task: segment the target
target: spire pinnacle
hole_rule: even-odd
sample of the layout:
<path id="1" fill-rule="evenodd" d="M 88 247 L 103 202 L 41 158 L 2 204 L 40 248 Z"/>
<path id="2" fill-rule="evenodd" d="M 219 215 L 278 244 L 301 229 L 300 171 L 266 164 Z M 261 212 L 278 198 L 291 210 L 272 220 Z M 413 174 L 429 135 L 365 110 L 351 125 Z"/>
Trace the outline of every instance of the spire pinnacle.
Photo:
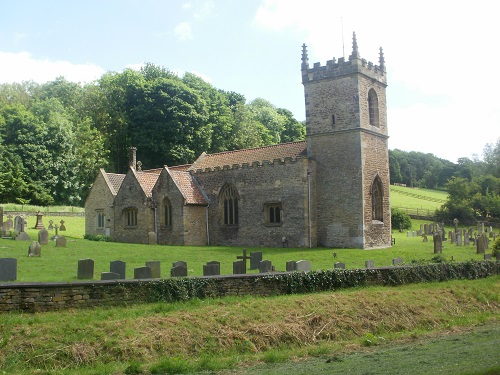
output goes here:
<path id="1" fill-rule="evenodd" d="M 379 66 L 382 71 L 385 71 L 385 61 L 382 47 L 380 47 L 379 58 Z"/>
<path id="2" fill-rule="evenodd" d="M 349 58 L 349 60 L 351 60 L 356 58 L 360 58 L 360 55 L 358 49 L 357 41 L 355 32 L 353 32 L 352 52 L 352 53 Z"/>
<path id="3" fill-rule="evenodd" d="M 305 42 L 302 46 L 302 64 L 301 66 L 302 70 L 307 70 L 309 67 L 308 56 L 307 52 L 307 48 L 305 44 Z"/>

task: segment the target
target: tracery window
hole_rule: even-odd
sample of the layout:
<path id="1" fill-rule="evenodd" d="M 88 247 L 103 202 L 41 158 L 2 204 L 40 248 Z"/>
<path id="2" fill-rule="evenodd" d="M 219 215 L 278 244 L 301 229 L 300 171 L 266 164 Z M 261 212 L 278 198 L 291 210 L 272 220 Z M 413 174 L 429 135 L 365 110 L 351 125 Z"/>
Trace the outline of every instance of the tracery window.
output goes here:
<path id="1" fill-rule="evenodd" d="M 124 210 L 124 223 L 126 227 L 136 227 L 137 225 L 137 209 L 133 208 L 129 208 Z"/>
<path id="2" fill-rule="evenodd" d="M 97 211 L 97 228 L 101 229 L 104 228 L 105 224 L 105 215 L 103 211 Z"/>
<path id="3" fill-rule="evenodd" d="M 223 220 L 223 224 L 227 226 L 239 224 L 238 215 L 238 195 L 236 189 L 231 185 L 227 185 L 222 189 L 220 197 L 222 211 Z"/>
<path id="4" fill-rule="evenodd" d="M 370 89 L 368 93 L 368 101 L 369 121 L 370 125 L 375 126 L 379 126 L 379 115 L 378 102 L 378 98 L 376 93 L 374 89 Z"/>
<path id="5" fill-rule="evenodd" d="M 269 203 L 265 205 L 266 213 L 266 224 L 271 225 L 281 225 L 282 223 L 282 204 L 278 202 L 276 203 Z"/>
<path id="6" fill-rule="evenodd" d="M 372 206 L 372 220 L 375 220 L 383 222 L 383 187 L 382 182 L 379 176 L 377 175 L 374 180 L 372 184 L 371 190 Z"/>

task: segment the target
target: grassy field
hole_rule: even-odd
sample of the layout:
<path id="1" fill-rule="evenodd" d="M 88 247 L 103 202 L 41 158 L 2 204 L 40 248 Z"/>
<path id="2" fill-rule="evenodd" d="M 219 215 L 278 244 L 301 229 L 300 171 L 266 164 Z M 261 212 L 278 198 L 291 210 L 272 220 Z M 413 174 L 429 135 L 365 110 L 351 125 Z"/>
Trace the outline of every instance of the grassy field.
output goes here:
<path id="1" fill-rule="evenodd" d="M 179 303 L 161 303 L 131 306 L 124 308 L 101 308 L 30 314 L 2 314 L 0 321 L 0 373 L 7 374 L 206 374 L 346 374 L 423 374 L 437 372 L 445 374 L 475 374 L 500 370 L 497 352 L 500 326 L 500 276 L 485 279 L 409 285 L 396 288 L 386 287 L 359 288 L 325 293 L 271 297 L 237 297 L 191 301 Z M 485 336 L 479 333 L 467 340 L 461 336 L 432 345 L 433 339 L 470 331 L 491 333 Z"/>
<path id="2" fill-rule="evenodd" d="M 390 196 L 391 203 L 391 207 L 400 207 L 435 211 L 437 209 L 446 201 L 448 194 L 444 191 L 425 189 L 404 187 L 391 185 L 390 187 L 391 197 Z"/>
<path id="3" fill-rule="evenodd" d="M 90 241 L 83 239 L 84 229 L 84 218 L 68 217 L 50 217 L 56 224 L 64 219 L 67 232 L 60 232 L 68 239 L 66 248 L 56 247 L 54 240 L 42 246 L 42 256 L 38 258 L 27 257 L 29 242 L 0 239 L 0 258 L 17 258 L 18 266 L 17 281 L 24 282 L 49 281 L 76 281 L 78 259 L 92 258 L 95 262 L 95 279 L 100 279 L 101 272 L 108 272 L 110 261 L 121 260 L 127 263 L 127 278 L 133 278 L 133 268 L 144 266 L 146 261 L 161 261 L 161 277 L 169 277 L 172 263 L 181 260 L 188 262 L 188 276 L 201 276 L 204 264 L 213 260 L 221 261 L 221 274 L 232 274 L 232 264 L 242 252 L 242 247 L 203 247 L 148 245 Z M 296 261 L 304 259 L 310 261 L 313 269 L 332 269 L 335 262 L 344 262 L 347 268 L 364 268 L 366 260 L 373 260 L 376 266 L 391 266 L 393 258 L 400 257 L 407 264 L 424 261 L 430 262 L 434 256 L 432 239 L 424 243 L 420 237 L 408 237 L 406 232 L 393 231 L 393 236 L 396 240 L 396 245 L 388 249 L 368 250 L 315 248 L 311 249 L 297 248 L 246 248 L 247 252 L 263 251 L 263 259 L 270 260 L 278 271 L 286 271 L 286 262 L 292 260 Z M 483 256 L 476 253 L 474 246 L 458 246 L 445 243 L 442 256 L 449 261 L 482 260 Z M 37 219 L 33 216 L 27 218 L 27 232 L 33 240 L 37 239 L 37 230 L 33 229 Z M 419 228 L 421 221 L 412 220 L 414 228 Z M 48 226 L 47 217 L 43 222 Z"/>

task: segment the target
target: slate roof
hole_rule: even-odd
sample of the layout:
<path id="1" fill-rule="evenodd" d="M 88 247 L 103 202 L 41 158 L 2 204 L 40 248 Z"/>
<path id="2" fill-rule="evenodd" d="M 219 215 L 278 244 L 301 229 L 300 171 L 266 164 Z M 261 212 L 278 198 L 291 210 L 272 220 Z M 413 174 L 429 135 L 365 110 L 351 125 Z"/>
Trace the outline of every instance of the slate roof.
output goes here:
<path id="1" fill-rule="evenodd" d="M 224 152 L 213 154 L 207 154 L 203 153 L 188 169 L 190 171 L 195 171 L 199 169 L 204 170 L 208 168 L 212 170 L 216 167 L 222 167 L 226 165 L 232 166 L 234 164 L 242 165 L 243 163 L 247 163 L 250 165 L 254 162 L 272 161 L 275 159 L 279 159 L 284 160 L 284 158 L 291 157 L 294 161 L 297 157 L 306 156 L 306 149 L 307 151 L 306 141 L 300 141 L 256 148 Z"/>
<path id="2" fill-rule="evenodd" d="M 106 173 L 106 175 L 109 180 L 111 184 L 111 188 L 115 190 L 111 192 L 114 195 L 116 195 L 126 175 L 124 174 Z"/>

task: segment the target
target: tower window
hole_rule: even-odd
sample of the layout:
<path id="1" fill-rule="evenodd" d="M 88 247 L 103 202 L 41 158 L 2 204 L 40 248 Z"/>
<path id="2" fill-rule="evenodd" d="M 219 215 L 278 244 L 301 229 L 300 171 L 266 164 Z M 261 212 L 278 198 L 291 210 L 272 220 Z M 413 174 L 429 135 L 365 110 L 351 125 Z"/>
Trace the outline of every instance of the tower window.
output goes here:
<path id="1" fill-rule="evenodd" d="M 222 204 L 223 224 L 227 226 L 237 225 L 239 224 L 238 215 L 238 198 L 236 189 L 232 185 L 228 185 L 223 188 L 220 198 Z"/>
<path id="2" fill-rule="evenodd" d="M 374 89 L 370 89 L 368 93 L 368 104 L 369 120 L 369 124 L 373 126 L 379 126 L 379 115 L 378 102 L 378 98 L 376 93 Z"/>
<path id="3" fill-rule="evenodd" d="M 383 222 L 383 187 L 382 182 L 379 176 L 377 175 L 372 184 L 371 190 L 372 206 L 372 220 Z"/>

